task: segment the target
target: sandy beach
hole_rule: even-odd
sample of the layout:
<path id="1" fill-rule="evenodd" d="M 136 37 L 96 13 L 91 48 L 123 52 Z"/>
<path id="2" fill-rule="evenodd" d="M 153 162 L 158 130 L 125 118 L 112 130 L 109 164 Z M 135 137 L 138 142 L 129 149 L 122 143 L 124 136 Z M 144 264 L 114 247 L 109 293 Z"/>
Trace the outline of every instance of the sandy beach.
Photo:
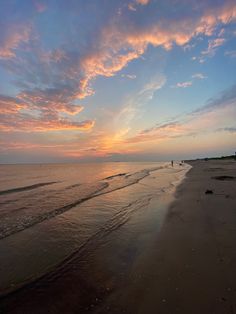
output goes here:
<path id="1" fill-rule="evenodd" d="M 170 314 L 177 313 L 211 314 L 236 313 L 236 251 L 235 247 L 236 239 L 236 160 L 215 160 L 203 161 L 190 161 L 192 168 L 183 182 L 177 189 L 175 198 L 170 207 L 159 232 L 145 235 L 142 239 L 143 247 L 139 250 L 130 248 L 120 265 L 115 268 L 120 270 L 119 274 L 115 273 L 111 266 L 120 261 L 116 257 L 116 242 L 122 245 L 114 234 L 114 246 L 107 248 L 105 244 L 95 250 L 90 257 L 90 263 L 82 259 L 79 264 L 75 260 L 70 263 L 67 270 L 61 271 L 58 280 L 58 272 L 51 276 L 51 285 L 49 280 L 45 283 L 44 279 L 0 300 L 0 313 L 131 313 L 166 313 Z M 110 262 L 111 267 L 104 267 L 105 258 Z"/>
<path id="2" fill-rule="evenodd" d="M 132 288 L 125 298 L 128 305 L 127 313 L 220 313 L 236 313 L 236 252 L 235 248 L 236 238 L 236 163 L 232 161 L 194 161 L 185 181 L 179 188 L 176 195 L 177 199 L 172 205 L 162 230 L 158 237 L 153 255 L 147 261 L 146 268 L 138 285 Z M 206 194 L 206 190 L 211 190 L 214 194 Z M 114 296 L 113 303 L 117 302 Z"/>
<path id="3" fill-rule="evenodd" d="M 134 284 L 128 285 L 126 290 L 110 296 L 107 308 L 114 309 L 111 313 L 164 313 L 168 314 L 177 313 L 211 314 L 236 313 L 236 247 L 236 161 L 211 160 L 211 161 L 195 161 L 189 162 L 193 168 L 189 171 L 185 180 L 179 187 L 176 194 L 176 200 L 171 206 L 162 229 L 150 254 L 145 260 L 145 268 L 140 267 L 139 280 Z M 96 312 L 105 313 L 105 306 Z"/>

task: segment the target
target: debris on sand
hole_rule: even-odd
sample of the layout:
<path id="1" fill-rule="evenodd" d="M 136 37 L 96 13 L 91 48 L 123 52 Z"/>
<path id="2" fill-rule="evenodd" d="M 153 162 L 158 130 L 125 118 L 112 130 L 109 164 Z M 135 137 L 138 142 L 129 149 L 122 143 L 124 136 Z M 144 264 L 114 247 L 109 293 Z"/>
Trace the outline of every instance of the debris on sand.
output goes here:
<path id="1" fill-rule="evenodd" d="M 213 191 L 212 190 L 208 190 L 208 188 L 205 192 L 205 194 L 213 194 Z"/>

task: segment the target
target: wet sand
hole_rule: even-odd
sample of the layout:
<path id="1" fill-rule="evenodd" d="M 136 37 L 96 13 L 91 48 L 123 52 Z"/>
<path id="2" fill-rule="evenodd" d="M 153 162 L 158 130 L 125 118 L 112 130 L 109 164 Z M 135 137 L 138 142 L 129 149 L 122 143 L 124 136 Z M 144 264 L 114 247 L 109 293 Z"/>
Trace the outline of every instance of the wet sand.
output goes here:
<path id="1" fill-rule="evenodd" d="M 125 290 L 112 296 L 108 302 L 109 308 L 115 308 L 115 304 L 120 304 L 120 312 L 131 313 L 168 313 L 221 314 L 226 313 L 231 314 L 236 313 L 236 161 L 231 161 L 195 161 L 190 163 L 193 167 L 188 173 L 184 183 L 180 185 L 176 194 L 176 201 L 172 204 L 162 229 L 158 236 L 153 250 L 145 261 L 145 267 L 140 267 L 140 279 Z M 105 312 L 104 308 L 97 313 Z M 115 313 L 119 313 L 118 309 Z"/>
<path id="2" fill-rule="evenodd" d="M 79 257 L 72 259 L 60 269 L 46 277 L 7 297 L 0 300 L 0 313 L 141 313 L 189 313 L 197 314 L 202 313 L 213 314 L 236 313 L 236 161 L 195 161 L 190 164 L 194 167 L 189 171 L 185 180 L 179 187 L 176 194 L 176 198 L 170 208 L 160 232 L 148 231 L 148 226 L 138 237 L 130 235 L 130 242 L 122 242 L 119 232 L 111 234 L 110 245 L 103 243 L 94 250 L 87 250 L 86 257 L 82 251 Z M 161 205 L 164 209 L 169 200 L 163 199 Z M 150 208 L 155 208 L 155 203 L 152 203 Z"/>

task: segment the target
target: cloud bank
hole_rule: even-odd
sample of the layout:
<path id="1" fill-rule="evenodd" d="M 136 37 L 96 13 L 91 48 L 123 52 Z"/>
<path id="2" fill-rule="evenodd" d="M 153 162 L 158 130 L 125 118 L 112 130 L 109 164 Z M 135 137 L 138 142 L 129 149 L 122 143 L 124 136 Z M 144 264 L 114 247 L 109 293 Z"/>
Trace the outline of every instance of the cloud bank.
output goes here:
<path id="1" fill-rule="evenodd" d="M 26 4 L 18 0 L 11 2 L 3 0 L 0 15 L 1 20 L 0 47 L 0 66 L 9 77 L 6 76 L 6 94 L 1 89 L 0 102 L 0 130 L 4 133 L 32 133 L 67 130 L 86 132 L 93 129 L 97 118 L 88 106 L 87 97 L 96 103 L 95 92 L 96 80 L 100 77 L 104 79 L 119 75 L 135 82 L 140 78 L 131 67 L 129 74 L 119 73 L 127 66 L 145 58 L 148 52 L 155 48 L 156 53 L 168 53 L 176 47 L 188 52 L 203 38 L 207 39 L 207 47 L 200 49 L 200 62 L 214 55 L 219 47 L 226 44 L 224 27 L 236 21 L 236 5 L 234 0 L 218 1 L 207 0 L 201 1 L 166 0 L 161 1 L 147 0 L 119 0 L 115 1 L 105 0 L 95 2 L 85 1 L 64 1 L 48 2 L 35 0 Z M 157 76 L 141 87 L 137 95 L 128 101 L 118 112 L 116 120 L 118 126 L 113 133 L 104 131 L 101 146 L 97 143 L 101 133 L 95 128 L 95 135 L 89 139 L 88 150 L 80 148 L 83 152 L 106 152 L 114 146 L 125 145 L 128 152 L 128 145 L 157 139 L 181 137 L 194 134 L 205 125 L 201 120 L 207 119 L 208 115 L 223 108 L 222 103 L 231 105 L 235 102 L 231 96 L 235 94 L 234 88 L 226 93 L 222 94 L 222 98 L 211 100 L 203 107 L 185 117 L 186 121 L 178 120 L 148 128 L 130 137 L 130 122 L 143 105 L 147 105 L 153 98 L 155 92 L 163 87 L 168 79 L 156 68 Z M 177 88 L 188 88 L 198 79 L 204 80 L 207 76 L 195 69 L 191 78 L 175 83 Z M 234 57 L 234 50 L 229 50 L 225 55 Z"/>
<path id="2" fill-rule="evenodd" d="M 74 46 L 66 45 L 67 38 L 63 38 L 55 48 L 45 49 L 39 32 L 30 17 L 25 25 L 23 22 L 15 24 L 8 21 L 1 27 L 0 48 L 1 65 L 17 77 L 16 82 L 19 92 L 15 97 L 15 109 L 12 101 L 11 105 L 12 111 L 15 115 L 19 115 L 18 120 L 22 120 L 22 114 L 21 110 L 27 107 L 28 115 L 24 115 L 23 121 L 29 119 L 29 126 L 35 123 L 34 129 L 41 128 L 43 119 L 53 117 L 54 121 L 60 121 L 59 125 L 64 125 L 72 128 L 88 124 L 83 122 L 75 123 L 62 122 L 58 117 L 62 112 L 70 115 L 77 114 L 82 110 L 81 105 L 77 105 L 77 100 L 93 95 L 92 83 L 97 76 L 112 77 L 132 61 L 141 57 L 150 45 L 156 47 L 160 46 L 167 50 L 171 49 L 173 45 L 185 46 L 193 37 L 200 35 L 210 36 L 219 24 L 227 24 L 236 19 L 236 5 L 234 1 L 226 1 L 212 5 L 210 1 L 203 2 L 192 16 L 191 2 L 187 7 L 186 12 L 182 17 L 172 14 L 159 16 L 153 13 L 152 1 L 144 0 L 136 0 L 133 4 L 141 6 L 137 10 L 149 10 L 142 14 L 142 23 L 139 22 L 138 16 L 139 12 L 131 12 L 118 1 L 107 14 L 105 22 L 100 24 L 98 29 L 93 29 L 93 36 L 85 44 L 73 35 Z M 224 39 L 209 40 L 208 49 L 202 53 L 207 54 L 213 53 L 215 48 L 223 44 Z M 37 12 L 42 13 L 46 10 L 46 6 L 39 2 L 34 2 Z M 177 87 L 190 87 L 193 82 L 178 83 Z M 6 129 L 6 117 L 2 116 L 1 121 L 2 129 Z M 73 33 L 79 28 L 79 18 L 75 21 Z M 74 9 L 79 10 L 82 5 L 79 1 Z M 35 111 L 39 110 L 41 118 L 35 117 Z M 51 127 L 56 126 L 54 130 L 58 130 L 58 123 L 52 123 Z M 94 122 L 90 121 L 89 126 L 93 126 Z"/>

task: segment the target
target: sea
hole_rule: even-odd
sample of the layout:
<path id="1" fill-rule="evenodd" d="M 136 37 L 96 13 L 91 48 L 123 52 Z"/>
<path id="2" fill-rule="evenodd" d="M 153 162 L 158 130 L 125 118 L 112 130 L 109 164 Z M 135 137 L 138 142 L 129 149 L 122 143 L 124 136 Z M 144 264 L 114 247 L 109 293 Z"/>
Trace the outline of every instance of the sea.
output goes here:
<path id="1" fill-rule="evenodd" d="M 111 248 L 113 252 L 109 258 L 109 267 L 135 260 L 134 250 L 141 252 L 150 243 L 150 239 L 160 231 L 165 219 L 170 204 L 175 198 L 174 194 L 177 186 L 183 179 L 190 168 L 188 164 L 175 162 L 173 168 L 170 162 L 106 162 L 102 163 L 40 164 L 0 165 L 0 254 L 1 258 L 0 269 L 0 296 L 5 295 L 43 278 L 52 272 L 56 273 L 62 271 L 63 265 L 68 265 L 73 260 L 89 260 L 98 247 Z M 103 261 L 103 253 L 98 258 Z M 114 257 L 115 263 L 110 262 Z"/>

